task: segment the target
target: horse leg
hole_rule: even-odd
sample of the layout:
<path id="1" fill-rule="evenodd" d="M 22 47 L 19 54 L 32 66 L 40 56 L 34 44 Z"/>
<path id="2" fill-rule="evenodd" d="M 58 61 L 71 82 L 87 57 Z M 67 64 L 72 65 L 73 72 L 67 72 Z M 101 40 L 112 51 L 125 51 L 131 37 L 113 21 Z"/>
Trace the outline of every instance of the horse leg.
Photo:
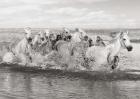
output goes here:
<path id="1" fill-rule="evenodd" d="M 118 65 L 119 61 L 119 57 L 118 56 L 114 56 L 113 64 L 112 65 L 112 69 L 115 69 Z"/>
<path id="2" fill-rule="evenodd" d="M 90 63 L 89 58 L 84 57 L 84 64 L 85 62 L 84 67 L 85 65 L 86 69 L 91 70 L 91 67 L 89 65 L 89 61 Z"/>
<path id="3" fill-rule="evenodd" d="M 29 56 L 29 59 L 32 64 L 32 58 L 33 57 Z"/>
<path id="4" fill-rule="evenodd" d="M 75 55 L 74 54 L 75 47 L 72 47 L 70 53 L 71 56 Z"/>
<path id="5" fill-rule="evenodd" d="M 117 66 L 118 61 L 117 63 L 118 60 L 118 56 L 112 56 L 111 57 L 110 52 L 107 57 L 107 60 L 108 64 L 112 67 L 110 68 L 114 70 Z"/>

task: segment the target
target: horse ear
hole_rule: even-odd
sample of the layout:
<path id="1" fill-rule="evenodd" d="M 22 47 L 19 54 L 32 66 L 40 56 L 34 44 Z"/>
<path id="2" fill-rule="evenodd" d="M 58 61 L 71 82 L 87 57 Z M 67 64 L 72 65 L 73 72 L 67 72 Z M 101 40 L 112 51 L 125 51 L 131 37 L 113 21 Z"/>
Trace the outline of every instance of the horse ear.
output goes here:
<path id="1" fill-rule="evenodd" d="M 121 32 L 120 35 L 121 37 L 125 35 L 126 33 L 128 36 L 128 31 L 124 32 Z"/>
<path id="2" fill-rule="evenodd" d="M 120 32 L 119 35 L 120 33 L 120 38 L 123 37 L 124 33 L 125 32 Z"/>
<path id="3" fill-rule="evenodd" d="M 64 28 L 65 33 L 66 32 L 67 32 L 71 31 L 67 28 Z"/>
<path id="4" fill-rule="evenodd" d="M 126 32 L 127 36 L 129 32 L 128 33 L 128 29 Z"/>
<path id="5" fill-rule="evenodd" d="M 31 28 L 29 27 L 25 28 L 24 29 L 26 33 L 31 33 Z"/>

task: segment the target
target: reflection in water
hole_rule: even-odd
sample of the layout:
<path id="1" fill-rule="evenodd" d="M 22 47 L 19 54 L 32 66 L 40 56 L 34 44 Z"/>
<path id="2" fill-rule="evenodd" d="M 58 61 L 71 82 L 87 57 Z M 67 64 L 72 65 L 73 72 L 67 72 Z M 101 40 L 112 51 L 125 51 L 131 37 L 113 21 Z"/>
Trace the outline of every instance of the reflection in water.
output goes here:
<path id="1" fill-rule="evenodd" d="M 46 75 L 40 74 L 21 73 L 17 72 L 9 71 L 6 72 L 2 70 L 0 70 L 0 98 L 5 99 L 47 99 L 70 99 L 68 98 L 75 99 L 137 99 L 140 97 L 139 92 L 140 94 L 140 86 L 139 88 L 140 81 L 134 82 L 136 81 L 96 81 L 88 79 L 73 78 L 63 77 L 59 77 L 56 75 L 44 74 Z"/>
<path id="2" fill-rule="evenodd" d="M 30 98 L 31 88 L 31 80 L 29 75 L 25 74 L 18 73 L 6 72 L 8 71 L 4 72 L 1 72 L 1 69 L 0 71 L 0 83 L 1 81 L 0 88 L 1 88 L 0 91 L 0 96 L 2 95 L 3 97 L 3 95 L 7 97 L 7 96 L 11 99 L 11 98 L 15 99 L 15 97 L 19 97 L 23 98 L 21 97 L 26 97 L 26 99 L 30 99 L 29 96 Z"/>

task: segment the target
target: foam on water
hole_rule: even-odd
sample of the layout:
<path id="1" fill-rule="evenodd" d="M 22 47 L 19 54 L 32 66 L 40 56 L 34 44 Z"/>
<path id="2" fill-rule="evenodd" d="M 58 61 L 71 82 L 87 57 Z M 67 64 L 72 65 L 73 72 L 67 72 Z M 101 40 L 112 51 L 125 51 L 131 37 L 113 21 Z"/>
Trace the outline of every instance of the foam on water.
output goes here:
<path id="1" fill-rule="evenodd" d="M 131 52 L 125 51 L 127 50 L 122 50 L 122 52 L 120 54 L 120 59 L 119 66 L 121 70 L 129 69 L 133 69 L 140 70 L 140 60 L 139 62 L 140 56 L 139 50 L 140 48 L 140 44 L 137 44 L 133 43 L 132 46 L 133 44 L 133 50 Z"/>
<path id="2" fill-rule="evenodd" d="M 120 54 L 120 58 L 119 67 L 120 70 L 132 69 L 136 70 L 140 70 L 140 63 L 139 65 L 140 61 L 139 63 L 140 55 L 139 51 L 140 47 L 140 44 L 133 44 L 133 51 L 131 52 L 125 51 L 127 50 L 122 50 Z M 60 55 L 56 52 L 51 52 L 49 55 L 43 56 L 39 54 L 38 53 L 33 56 L 33 63 L 29 65 L 36 66 L 45 66 L 45 63 L 47 68 L 48 64 L 52 66 L 51 68 L 58 67 L 61 69 L 64 65 L 67 65 L 62 63 L 64 63 L 64 59 L 62 59 L 61 55 Z M 72 59 L 69 65 L 73 67 L 71 68 L 77 68 L 78 65 L 79 69 L 83 69 L 81 65 L 82 65 L 84 61 L 82 57 L 82 56 L 78 50 L 78 53 L 74 55 L 78 55 L 70 58 L 72 58 Z M 92 67 L 93 65 L 93 69 L 96 71 L 97 70 L 106 70 L 110 67 L 106 66 L 100 66 L 96 64 L 95 65 L 93 61 Z"/>

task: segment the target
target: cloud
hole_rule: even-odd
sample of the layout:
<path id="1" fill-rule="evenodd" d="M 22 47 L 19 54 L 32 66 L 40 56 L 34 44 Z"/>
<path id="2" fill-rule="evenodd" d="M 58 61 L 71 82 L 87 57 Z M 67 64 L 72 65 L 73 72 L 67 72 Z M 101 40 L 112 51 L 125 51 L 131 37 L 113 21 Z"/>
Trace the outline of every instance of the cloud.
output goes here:
<path id="1" fill-rule="evenodd" d="M 66 4 L 69 3 L 67 4 L 72 3 L 77 3 L 75 4 L 80 3 L 85 3 L 83 4 L 88 3 L 86 4 L 90 3 L 101 2 L 110 1 L 108 0 L 74 0 L 76 1 L 68 0 L 18 0 L 23 2 L 26 3 L 30 4 L 28 3 L 33 4 L 53 4 L 60 3 L 58 4 L 63 3 L 63 4 L 66 3 Z M 10 1 L 12 0 L 8 0 L 6 1 Z"/>
<path id="2" fill-rule="evenodd" d="M 31 5 L 36 4 L 38 5 L 43 4 L 49 4 L 47 5 L 52 4 L 58 3 L 57 2 L 57 0 L 56 1 L 54 0 L 19 0 L 22 2 L 26 4 L 33 4 Z"/>
<path id="3" fill-rule="evenodd" d="M 26 27 L 24 26 L 39 27 L 58 26 L 58 25 L 71 26 L 71 25 L 76 26 L 93 26 L 98 28 L 105 27 L 107 28 L 112 27 L 127 27 L 136 26 L 136 20 L 135 20 L 132 18 L 128 18 L 127 15 L 123 14 L 119 15 L 120 14 L 115 14 L 107 11 L 103 9 L 98 9 L 98 10 L 88 6 L 89 5 L 93 6 L 94 3 L 107 2 L 111 0 L 74 0 L 76 1 L 68 0 L 2 0 L 4 1 L 0 1 L 0 22 L 0 27 L 12 26 L 13 27 Z"/>
<path id="4" fill-rule="evenodd" d="M 90 4 L 93 3 L 97 2 L 101 2 L 110 1 L 108 0 L 77 0 L 77 2 L 86 3 Z"/>

